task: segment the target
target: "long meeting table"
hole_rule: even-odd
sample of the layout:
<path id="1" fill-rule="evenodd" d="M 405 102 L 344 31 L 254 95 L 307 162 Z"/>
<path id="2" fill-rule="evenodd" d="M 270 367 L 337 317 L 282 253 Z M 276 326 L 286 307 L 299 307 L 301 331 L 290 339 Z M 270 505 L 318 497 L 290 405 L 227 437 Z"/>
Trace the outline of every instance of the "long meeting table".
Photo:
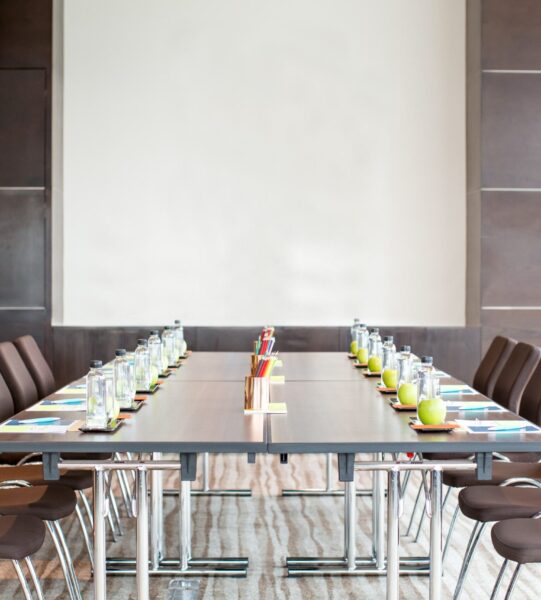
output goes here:
<path id="1" fill-rule="evenodd" d="M 477 469 L 479 479 L 491 477 L 492 452 L 541 452 L 541 435 L 537 433 L 474 434 L 456 430 L 451 433 L 417 433 L 409 425 L 409 414 L 396 412 L 389 406 L 389 398 L 376 390 L 377 379 L 365 378 L 344 353 L 281 353 L 285 383 L 270 386 L 272 401 L 287 403 L 287 415 L 244 414 L 244 377 L 249 371 L 249 353 L 194 353 L 152 396 L 113 434 L 100 434 L 72 431 L 62 434 L 0 434 L 0 452 L 42 452 L 46 479 L 58 479 L 60 469 L 91 469 L 94 474 L 94 587 L 96 600 L 106 599 L 105 518 L 106 514 L 105 475 L 109 470 L 132 470 L 136 475 L 137 556 L 135 562 L 138 598 L 149 599 L 148 574 L 246 574 L 247 560 L 240 558 L 195 558 L 191 556 L 190 487 L 196 476 L 197 456 L 202 453 L 246 453 L 251 461 L 257 453 L 279 454 L 284 462 L 291 453 L 330 453 L 337 456 L 340 481 L 344 482 L 344 556 L 335 557 L 290 557 L 287 562 L 289 575 L 337 574 L 344 575 L 380 574 L 387 577 L 387 599 L 397 600 L 400 573 L 428 573 L 430 577 L 430 598 L 440 599 L 442 570 L 441 533 L 442 472 L 446 469 L 466 468 Z M 398 516 L 401 509 L 401 473 L 417 469 L 429 475 L 431 547 L 429 557 L 400 557 Z M 158 556 L 156 565 L 148 548 L 153 535 L 154 511 L 160 509 L 153 496 L 148 500 L 148 474 L 171 469 L 180 469 L 179 516 L 180 556 L 173 559 Z M 355 470 L 373 472 L 374 542 L 373 556 L 358 557 L 355 544 L 356 510 Z M 421 457 L 425 452 L 474 453 L 476 461 L 431 461 L 403 458 L 407 451 Z M 130 460 L 84 460 L 84 453 L 141 453 L 141 458 Z M 506 410 L 490 416 L 494 419 L 518 419 Z M 58 412 L 50 416 L 84 418 L 84 413 Z M 62 460 L 61 453 L 81 453 L 81 460 Z M 31 418 L 45 414 L 28 409 L 16 417 Z M 163 453 L 177 453 L 179 460 L 162 460 Z M 469 413 L 449 414 L 449 418 L 476 418 Z M 372 454 L 371 460 L 356 460 L 356 454 Z M 478 400 L 484 397 L 472 394 L 460 400 Z M 387 528 L 385 536 L 385 502 L 387 506 Z M 385 495 L 385 473 L 387 473 L 387 499 Z M 50 398 L 70 398 L 66 394 Z"/>

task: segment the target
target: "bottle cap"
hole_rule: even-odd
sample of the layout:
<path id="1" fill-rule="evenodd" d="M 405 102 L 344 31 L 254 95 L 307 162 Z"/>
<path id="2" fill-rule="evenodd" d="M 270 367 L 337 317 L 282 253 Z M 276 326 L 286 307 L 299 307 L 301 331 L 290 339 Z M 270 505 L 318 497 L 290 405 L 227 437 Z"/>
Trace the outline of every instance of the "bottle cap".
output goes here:
<path id="1" fill-rule="evenodd" d="M 407 345 L 404 345 L 399 349 L 403 352 L 411 352 L 411 346 Z"/>
<path id="2" fill-rule="evenodd" d="M 393 342 L 393 336 L 385 336 L 384 338 L 384 342 Z"/>
<path id="3" fill-rule="evenodd" d="M 118 356 L 125 356 L 127 352 L 126 351 L 125 349 L 118 349 L 115 351 L 115 355 Z"/>
<path id="4" fill-rule="evenodd" d="M 138 345 L 146 346 L 148 343 L 146 339 L 145 339 L 142 338 L 137 340 Z"/>
<path id="5" fill-rule="evenodd" d="M 171 330 L 171 326 L 164 326 L 164 330 Z"/>
<path id="6" fill-rule="evenodd" d="M 179 326 L 181 325 L 181 321 L 178 319 L 177 318 L 174 322 L 175 325 L 179 325 Z"/>
<path id="7" fill-rule="evenodd" d="M 431 356 L 422 356 L 421 361 L 422 364 L 432 364 L 433 362 L 433 357 Z"/>
<path id="8" fill-rule="evenodd" d="M 367 328 L 367 324 L 363 323 L 360 323 L 360 327 L 363 328 Z"/>
<path id="9" fill-rule="evenodd" d="M 371 333 L 379 333 L 379 328 L 372 328 L 371 331 Z"/>
<path id="10" fill-rule="evenodd" d="M 159 330 L 154 329 L 150 331 L 150 335 L 159 335 Z"/>
<path id="11" fill-rule="evenodd" d="M 90 363 L 90 367 L 93 368 L 101 368 L 103 364 L 101 360 L 92 360 Z"/>

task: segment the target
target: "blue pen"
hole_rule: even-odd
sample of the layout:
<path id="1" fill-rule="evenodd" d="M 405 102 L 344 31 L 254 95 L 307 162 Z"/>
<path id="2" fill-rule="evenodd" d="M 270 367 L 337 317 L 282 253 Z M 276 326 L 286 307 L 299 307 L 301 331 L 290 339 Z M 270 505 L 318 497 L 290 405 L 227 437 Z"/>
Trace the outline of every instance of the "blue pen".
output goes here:
<path id="1" fill-rule="evenodd" d="M 516 426 L 507 428 L 503 427 L 492 427 L 488 428 L 489 433 L 490 432 L 505 432 L 520 431 L 525 429 L 529 426 L 527 425 L 523 425 L 525 426 Z"/>
<path id="2" fill-rule="evenodd" d="M 51 417 L 49 418 L 42 418 L 28 419 L 24 419 L 14 420 L 16 424 L 42 424 L 53 423 L 58 421 L 61 419 L 58 417 Z"/>
<path id="3" fill-rule="evenodd" d="M 53 400 L 47 401 L 52 405 L 56 404 L 61 405 L 69 405 L 80 404 L 84 403 L 87 399 L 70 399 L 66 400 Z"/>

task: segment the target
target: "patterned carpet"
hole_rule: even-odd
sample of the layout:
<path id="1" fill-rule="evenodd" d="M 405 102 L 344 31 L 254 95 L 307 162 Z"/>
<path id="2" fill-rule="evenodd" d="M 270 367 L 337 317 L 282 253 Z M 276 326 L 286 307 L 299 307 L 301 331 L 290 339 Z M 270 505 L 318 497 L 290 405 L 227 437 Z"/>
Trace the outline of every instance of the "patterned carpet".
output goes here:
<path id="1" fill-rule="evenodd" d="M 229 488 L 252 487 L 253 497 L 195 497 L 192 502 L 193 512 L 194 556 L 247 556 L 251 559 L 248 578 L 210 578 L 201 580 L 201 599 L 303 599 L 385 598 L 385 579 L 378 577 L 317 577 L 287 578 L 284 563 L 286 555 L 342 555 L 343 499 L 337 498 L 281 497 L 281 488 L 319 487 L 323 485 L 324 455 L 292 455 L 288 465 L 280 465 L 277 456 L 258 455 L 256 465 L 247 464 L 246 456 L 216 455 L 211 458 L 211 484 L 215 487 Z M 480 600 L 489 596 L 502 560 L 493 552 L 488 530 L 473 564 L 462 598 Z M 36 556 L 35 565 L 42 580 L 47 600 L 68 597 L 51 544 L 47 542 Z M 472 524 L 463 516 L 459 521 L 445 567 L 443 598 L 451 598 L 462 557 Z M 71 519 L 62 524 L 76 559 L 76 568 L 80 577 L 84 598 L 93 599 L 92 582 L 78 525 Z M 538 599 L 541 567 L 532 565 L 522 571 L 513 600 Z M 358 554 L 368 554 L 370 547 L 370 499 L 359 497 L 358 502 Z M 108 577 L 108 597 L 118 600 L 136 599 L 135 579 L 130 577 Z M 165 502 L 168 555 L 178 553 L 176 499 L 168 497 Z M 428 577 L 419 576 L 400 578 L 401 598 L 428 598 Z M 134 522 L 123 518 L 124 536 L 109 546 L 111 555 L 135 555 Z M 10 563 L 2 563 L 0 573 L 0 598 L 23 598 Z M 402 538 L 402 553 L 416 555 L 427 554 L 427 522 L 416 544 L 409 538 Z M 168 577 L 151 578 L 151 599 L 166 599 Z M 405 531 L 418 483 L 412 480 L 408 489 L 402 526 Z M 358 480 L 361 487 L 369 485 L 369 476 L 361 473 Z M 176 474 L 170 474 L 167 483 L 168 488 L 175 486 Z M 452 514 L 449 508 L 445 514 L 445 525 Z"/>

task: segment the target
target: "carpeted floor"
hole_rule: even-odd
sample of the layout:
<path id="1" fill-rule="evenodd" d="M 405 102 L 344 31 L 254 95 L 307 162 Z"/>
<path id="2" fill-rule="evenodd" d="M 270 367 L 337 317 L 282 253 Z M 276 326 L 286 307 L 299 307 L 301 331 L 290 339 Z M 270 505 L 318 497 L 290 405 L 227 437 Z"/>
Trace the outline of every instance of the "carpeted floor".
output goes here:
<path id="1" fill-rule="evenodd" d="M 249 556 L 250 562 L 248 578 L 210 578 L 201 580 L 201 599 L 269 599 L 286 598 L 299 599 L 385 598 L 385 579 L 377 577 L 319 577 L 287 578 L 284 563 L 286 555 L 341 555 L 343 539 L 343 500 L 339 498 L 281 497 L 281 488 L 319 487 L 323 485 L 324 455 L 292 455 L 288 465 L 280 465 L 278 456 L 258 455 L 256 465 L 247 465 L 246 456 L 219 455 L 211 457 L 211 482 L 214 487 L 252 487 L 253 497 L 193 497 L 193 556 Z M 462 598 L 479 600 L 489 596 L 502 560 L 493 552 L 488 530 L 474 562 Z M 68 597 L 51 544 L 47 542 L 34 560 L 43 583 L 47 600 Z M 462 557 L 472 524 L 463 516 L 458 523 L 445 567 L 443 598 L 451 598 Z M 62 524 L 75 558 L 84 598 L 93 598 L 92 583 L 79 528 L 73 518 Z M 522 571 L 513 600 L 538 599 L 541 567 L 529 566 Z M 358 498 L 358 554 L 368 554 L 370 549 L 370 498 Z M 165 503 L 168 554 L 173 556 L 178 552 L 176 498 L 167 497 Z M 136 599 L 135 579 L 130 577 L 108 577 L 108 597 L 118 600 Z M 124 536 L 109 546 L 111 555 L 135 555 L 135 522 L 124 518 Z M 401 577 L 401 598 L 428 598 L 428 577 Z M 12 567 L 8 562 L 0 566 L 0 598 L 22 598 Z M 402 538 L 401 553 L 415 555 L 427 554 L 427 522 L 416 544 L 409 538 Z M 167 599 L 168 577 L 151 578 L 151 599 Z M 416 490 L 416 481 L 408 489 L 402 526 L 405 531 Z M 369 485 L 369 475 L 361 474 L 358 485 L 362 487 Z M 175 486 L 176 474 L 170 474 L 166 485 Z M 449 521 L 451 510 L 445 512 L 445 525 Z"/>

